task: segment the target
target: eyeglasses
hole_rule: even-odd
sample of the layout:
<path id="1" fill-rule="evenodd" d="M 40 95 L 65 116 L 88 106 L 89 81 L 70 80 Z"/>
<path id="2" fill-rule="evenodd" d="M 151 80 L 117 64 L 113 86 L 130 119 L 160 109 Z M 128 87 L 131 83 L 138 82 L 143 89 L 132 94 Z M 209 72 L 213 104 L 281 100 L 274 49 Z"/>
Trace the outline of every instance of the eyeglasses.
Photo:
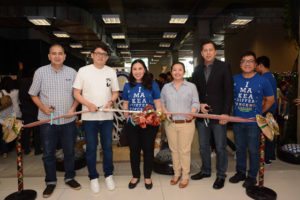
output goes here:
<path id="1" fill-rule="evenodd" d="M 240 63 L 243 64 L 251 64 L 255 62 L 254 60 L 241 60 Z"/>
<path id="2" fill-rule="evenodd" d="M 101 57 L 99 56 L 106 57 L 109 55 L 107 53 L 95 52 L 92 53 L 96 56 L 98 56 Z"/>

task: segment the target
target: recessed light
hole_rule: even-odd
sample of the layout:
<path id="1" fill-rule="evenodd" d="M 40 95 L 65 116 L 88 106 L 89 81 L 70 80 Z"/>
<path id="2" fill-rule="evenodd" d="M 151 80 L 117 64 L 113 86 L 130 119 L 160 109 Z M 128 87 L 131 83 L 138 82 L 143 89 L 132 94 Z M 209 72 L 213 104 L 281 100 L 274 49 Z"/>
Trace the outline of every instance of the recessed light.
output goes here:
<path id="1" fill-rule="evenodd" d="M 172 39 L 177 37 L 177 33 L 175 32 L 164 32 L 163 37 L 164 38 L 170 39 L 171 38 Z"/>
<path id="2" fill-rule="evenodd" d="M 35 25 L 40 26 L 50 26 L 51 24 L 51 22 L 46 18 L 42 16 L 28 16 L 27 19 L 32 23 Z"/>
<path id="3" fill-rule="evenodd" d="M 122 23 L 120 21 L 120 16 L 118 15 L 102 15 L 102 18 L 105 24 L 118 24 Z"/>
<path id="4" fill-rule="evenodd" d="M 247 16 L 240 16 L 236 18 L 231 24 L 231 25 L 235 25 L 240 26 L 245 25 L 252 21 L 253 19 L 253 17 Z"/>
<path id="5" fill-rule="evenodd" d="M 70 44 L 70 47 L 73 48 L 82 48 L 83 47 L 82 44 L 78 43 L 74 43 Z"/>
<path id="6" fill-rule="evenodd" d="M 171 45 L 172 44 L 168 43 L 161 42 L 159 45 L 159 47 L 170 47 Z"/>
<path id="7" fill-rule="evenodd" d="M 67 32 L 59 31 L 54 31 L 53 33 L 56 37 L 61 38 L 69 38 L 70 36 Z"/>
<path id="8" fill-rule="evenodd" d="M 185 24 L 188 18 L 188 15 L 171 15 L 171 17 L 169 21 L 170 24 Z"/>
<path id="9" fill-rule="evenodd" d="M 112 38 L 115 39 L 125 39 L 125 34 L 123 33 L 112 33 Z"/>

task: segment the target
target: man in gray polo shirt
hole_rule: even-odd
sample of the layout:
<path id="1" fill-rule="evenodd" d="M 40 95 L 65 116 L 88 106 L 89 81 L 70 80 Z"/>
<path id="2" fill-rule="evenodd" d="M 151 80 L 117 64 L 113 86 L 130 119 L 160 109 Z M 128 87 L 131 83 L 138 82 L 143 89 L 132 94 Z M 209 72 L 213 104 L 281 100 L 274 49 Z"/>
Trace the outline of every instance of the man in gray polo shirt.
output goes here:
<path id="1" fill-rule="evenodd" d="M 62 46 L 58 44 L 55 44 L 50 47 L 48 57 L 51 63 L 48 65 L 40 67 L 35 73 L 31 87 L 28 93 L 31 95 L 33 101 L 39 109 L 38 118 L 40 120 L 47 119 L 68 113 L 73 113 L 76 109 L 78 102 L 74 100 L 72 93 L 72 85 L 75 79 L 76 71 L 69 67 L 63 65 L 66 55 Z M 76 134 L 75 117 L 65 119 L 55 120 L 40 126 L 43 149 L 43 157 L 44 167 L 46 175 L 45 180 L 47 186 L 43 193 L 43 197 L 46 198 L 50 197 L 54 190 L 57 182 L 56 173 L 56 159 L 55 155 L 57 143 L 60 140 L 64 154 L 65 183 L 73 189 L 78 190 L 81 188 L 80 184 L 74 179 L 75 175 L 74 164 L 74 147 L 76 139 Z"/>

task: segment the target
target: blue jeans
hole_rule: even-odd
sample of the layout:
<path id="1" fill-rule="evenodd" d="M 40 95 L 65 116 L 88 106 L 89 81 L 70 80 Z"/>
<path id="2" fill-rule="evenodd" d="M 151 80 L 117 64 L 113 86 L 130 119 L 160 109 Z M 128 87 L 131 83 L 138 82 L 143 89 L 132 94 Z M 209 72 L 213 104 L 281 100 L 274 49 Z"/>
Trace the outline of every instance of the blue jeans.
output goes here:
<path id="1" fill-rule="evenodd" d="M 75 121 L 66 124 L 58 125 L 43 124 L 40 128 L 43 147 L 43 157 L 44 167 L 46 175 L 45 181 L 47 185 L 52 184 L 56 184 L 57 179 L 56 174 L 56 148 L 59 139 L 62 146 L 63 151 L 64 155 L 65 181 L 66 182 L 74 178 L 75 177 L 74 162 L 74 147 L 77 135 L 77 131 Z"/>
<path id="2" fill-rule="evenodd" d="M 237 123 L 233 125 L 233 130 L 235 139 L 236 149 L 236 157 L 237 155 L 236 164 L 236 172 L 244 174 L 246 174 L 247 166 L 247 149 L 249 152 L 249 166 L 248 177 L 255 178 L 256 178 L 259 168 L 259 143 L 261 131 L 259 127 L 255 124 L 249 124 Z"/>
<path id="3" fill-rule="evenodd" d="M 204 122 L 201 122 L 197 121 L 196 123 L 198 131 L 199 137 L 200 153 L 202 161 L 201 173 L 209 175 L 211 174 L 211 147 L 210 142 L 211 134 L 213 134 L 214 139 L 216 147 L 217 160 L 216 164 L 217 172 L 217 177 L 221 178 L 225 178 L 228 165 L 228 160 L 226 147 L 227 145 L 226 129 L 226 125 L 215 124 L 209 123 L 207 128 Z"/>
<path id="4" fill-rule="evenodd" d="M 99 177 L 99 175 L 96 168 L 96 156 L 98 152 L 97 153 L 98 138 L 98 134 L 100 131 L 100 140 L 103 152 L 103 166 L 104 176 L 107 177 L 113 174 L 114 167 L 113 164 L 112 141 L 113 120 L 104 120 L 102 121 L 83 121 L 83 126 L 85 134 L 86 144 L 87 142 L 86 153 L 86 157 L 89 175 L 89 177 L 91 180 Z"/>

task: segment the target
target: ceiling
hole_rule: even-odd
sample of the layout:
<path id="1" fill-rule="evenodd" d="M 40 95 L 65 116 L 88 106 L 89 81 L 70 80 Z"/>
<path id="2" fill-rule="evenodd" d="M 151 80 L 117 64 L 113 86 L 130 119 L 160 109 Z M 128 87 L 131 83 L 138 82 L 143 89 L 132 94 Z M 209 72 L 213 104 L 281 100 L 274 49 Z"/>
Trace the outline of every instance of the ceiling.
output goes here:
<path id="1" fill-rule="evenodd" d="M 121 51 L 130 51 L 131 57 L 153 57 L 157 51 L 166 51 L 161 55 L 166 56 L 178 51 L 181 56 L 192 55 L 192 51 L 194 46 L 198 20 L 207 20 L 210 25 L 209 35 L 212 37 L 216 34 L 233 34 L 239 29 L 232 29 L 225 27 L 225 23 L 237 15 L 250 15 L 267 15 L 258 9 L 273 8 L 283 9 L 283 0 L 174 0 L 67 0 L 1 0 L 0 7 L 0 37 L 22 37 L 22 32 L 24 33 L 23 37 L 27 37 L 30 39 L 41 39 L 49 42 L 59 42 L 67 46 L 71 43 L 82 43 L 83 49 L 68 49 L 73 53 L 81 57 L 80 51 L 85 50 L 89 50 L 97 43 L 104 41 L 110 46 L 113 51 L 113 59 L 118 63 L 122 62 L 127 55 L 121 54 Z M 51 26 L 36 26 L 32 24 L 27 20 L 27 16 L 46 16 L 51 22 Z M 118 14 L 121 20 L 121 24 L 108 25 L 103 22 L 102 17 L 103 14 Z M 188 15 L 188 21 L 184 24 L 169 24 L 170 15 Z M 65 31 L 72 37 L 65 39 L 61 39 L 57 38 L 53 35 L 53 31 Z M 112 40 L 111 33 L 124 33 L 127 38 L 119 40 Z M 176 32 L 177 36 L 173 39 L 166 39 L 162 38 L 164 32 Z M 172 45 L 169 48 L 159 47 L 159 42 L 167 42 Z M 121 49 L 117 48 L 117 44 L 129 44 L 128 49 Z M 221 50 L 223 44 L 221 40 L 219 47 Z M 19 33 L 14 34 L 9 32 Z"/>

